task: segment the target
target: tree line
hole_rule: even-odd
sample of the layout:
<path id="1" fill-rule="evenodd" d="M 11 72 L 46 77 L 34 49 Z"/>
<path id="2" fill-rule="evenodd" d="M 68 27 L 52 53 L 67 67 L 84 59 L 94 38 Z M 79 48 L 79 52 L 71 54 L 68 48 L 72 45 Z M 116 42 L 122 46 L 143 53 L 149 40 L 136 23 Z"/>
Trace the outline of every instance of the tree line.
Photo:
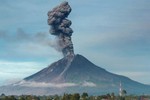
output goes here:
<path id="1" fill-rule="evenodd" d="M 110 93 L 103 95 L 93 96 L 88 94 L 88 93 L 85 92 L 81 94 L 77 93 L 71 94 L 66 94 L 66 93 L 62 95 L 57 95 L 43 96 L 27 95 L 19 95 L 21 96 L 12 95 L 6 96 L 8 95 L 2 94 L 0 96 L 0 100 L 149 100 L 150 98 L 150 96 L 143 96 L 145 95 L 141 96 L 127 95 L 122 96 L 116 95 L 113 93 L 110 94 Z"/>

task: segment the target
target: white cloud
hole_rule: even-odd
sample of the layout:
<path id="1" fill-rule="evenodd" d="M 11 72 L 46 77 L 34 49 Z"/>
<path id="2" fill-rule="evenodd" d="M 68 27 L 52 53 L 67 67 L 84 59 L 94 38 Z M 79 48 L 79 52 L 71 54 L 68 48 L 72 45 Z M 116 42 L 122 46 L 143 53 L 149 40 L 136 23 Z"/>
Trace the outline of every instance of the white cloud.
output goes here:
<path id="1" fill-rule="evenodd" d="M 44 67 L 47 67 L 46 63 L 30 62 L 16 62 L 4 61 L 0 61 L 0 79 L 1 83 L 3 83 L 7 84 L 13 81 L 14 80 L 20 80 L 30 75 L 31 75 L 40 70 Z"/>
<path id="2" fill-rule="evenodd" d="M 32 87 L 48 87 L 59 88 L 68 87 L 77 86 L 77 84 L 73 83 L 52 83 L 38 82 L 34 82 L 24 81 L 24 80 L 18 83 L 13 85 L 18 85 Z"/>
<path id="3" fill-rule="evenodd" d="M 86 81 L 81 84 L 73 83 L 50 83 L 40 82 L 36 82 L 32 81 L 31 83 L 31 81 L 27 81 L 23 80 L 24 81 L 21 81 L 17 83 L 13 84 L 14 85 L 18 85 L 30 87 L 50 87 L 57 88 L 70 87 L 76 86 L 89 87 L 97 87 L 95 86 L 97 85 L 92 82 L 86 82 Z"/>
<path id="4" fill-rule="evenodd" d="M 95 86 L 97 85 L 92 82 L 88 82 L 86 81 L 82 83 L 82 86 L 87 87 L 97 87 Z"/>

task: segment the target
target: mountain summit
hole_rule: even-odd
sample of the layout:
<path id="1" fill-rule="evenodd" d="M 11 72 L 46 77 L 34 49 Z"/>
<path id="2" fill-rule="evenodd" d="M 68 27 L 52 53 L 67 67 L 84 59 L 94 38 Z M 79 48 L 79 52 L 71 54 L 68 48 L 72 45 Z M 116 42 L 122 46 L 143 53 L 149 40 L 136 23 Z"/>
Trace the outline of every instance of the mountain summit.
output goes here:
<path id="1" fill-rule="evenodd" d="M 126 90 L 129 94 L 135 94 L 150 93 L 150 86 L 139 83 L 128 78 L 124 76 L 114 74 L 109 72 L 102 68 L 97 66 L 81 55 L 77 54 L 78 55 L 70 55 L 66 56 L 58 61 L 53 63 L 49 66 L 38 72 L 28 77 L 17 83 L 10 85 L 1 87 L 0 89 L 0 93 L 11 94 L 29 94 L 42 95 L 57 94 L 70 93 L 74 93 L 79 92 L 77 93 L 87 92 L 90 94 L 100 94 L 112 92 L 118 93 L 119 91 L 119 87 L 121 81 L 122 85 L 122 88 Z"/>
<path id="2" fill-rule="evenodd" d="M 100 79 L 105 78 L 107 78 L 103 76 L 103 75 L 107 73 L 105 70 L 99 67 L 98 67 L 89 61 L 89 60 L 82 56 L 78 54 L 74 56 L 67 56 L 45 68 L 37 73 L 28 77 L 23 80 L 27 81 L 42 82 L 62 83 L 67 82 L 69 82 L 78 83 L 86 81 L 95 81 L 93 80 L 94 78 L 97 82 Z M 103 77 L 101 77 L 102 75 Z"/>

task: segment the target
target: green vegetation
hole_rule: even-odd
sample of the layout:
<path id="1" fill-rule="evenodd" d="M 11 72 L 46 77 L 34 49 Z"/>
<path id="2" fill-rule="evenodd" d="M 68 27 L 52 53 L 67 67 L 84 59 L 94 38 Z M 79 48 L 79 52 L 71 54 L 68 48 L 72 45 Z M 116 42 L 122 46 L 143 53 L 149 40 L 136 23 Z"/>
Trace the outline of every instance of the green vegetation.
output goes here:
<path id="1" fill-rule="evenodd" d="M 8 95 L 10 96 L 3 94 L 0 95 L 0 100 L 150 100 L 150 96 L 146 95 L 148 96 L 143 95 L 141 96 L 129 95 L 125 95 L 128 93 L 125 91 L 123 91 L 124 95 L 120 97 L 121 96 L 116 95 L 113 93 L 109 94 L 109 93 L 105 95 L 101 95 L 95 96 L 89 95 L 89 94 L 85 92 L 81 94 L 77 93 L 71 94 L 65 94 L 61 96 L 57 95 L 49 96 L 43 96 L 27 95 L 22 95 L 18 96 L 14 95 Z"/>

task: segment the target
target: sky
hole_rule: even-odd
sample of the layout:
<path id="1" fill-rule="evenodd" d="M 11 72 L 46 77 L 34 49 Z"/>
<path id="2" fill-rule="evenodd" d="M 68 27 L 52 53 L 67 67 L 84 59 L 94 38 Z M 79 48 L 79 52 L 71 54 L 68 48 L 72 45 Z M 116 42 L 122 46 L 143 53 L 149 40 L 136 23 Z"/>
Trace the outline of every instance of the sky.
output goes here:
<path id="1" fill-rule="evenodd" d="M 70 14 L 68 18 L 73 22 L 71 27 L 74 31 L 72 36 L 72 40 L 74 45 L 74 50 L 76 54 L 80 54 L 84 56 L 95 64 L 105 69 L 110 72 L 126 76 L 136 81 L 146 84 L 150 84 L 150 72 L 150 23 L 150 0 L 81 0 L 67 0 L 72 8 L 72 12 Z M 63 0 L 0 0 L 0 86 L 9 84 L 21 80 L 26 77 L 33 74 L 46 67 L 52 63 L 62 58 L 62 54 L 50 46 L 53 44 L 55 37 L 49 34 L 49 30 L 50 28 L 47 23 L 47 12 L 56 6 L 60 4 Z"/>

